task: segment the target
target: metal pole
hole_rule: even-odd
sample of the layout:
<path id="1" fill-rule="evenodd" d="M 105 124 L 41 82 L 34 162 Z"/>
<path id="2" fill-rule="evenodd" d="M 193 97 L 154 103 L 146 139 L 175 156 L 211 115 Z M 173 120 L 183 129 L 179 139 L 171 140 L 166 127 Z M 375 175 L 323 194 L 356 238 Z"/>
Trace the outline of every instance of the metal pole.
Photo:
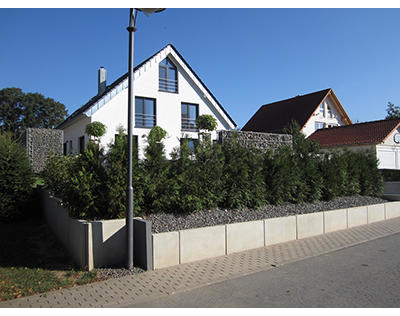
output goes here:
<path id="1" fill-rule="evenodd" d="M 127 29 L 129 33 L 129 51 L 128 74 L 128 144 L 128 151 L 127 155 L 128 161 L 128 170 L 127 193 L 126 228 L 127 226 L 127 269 L 133 269 L 133 197 L 132 174 L 132 140 L 133 118 L 133 104 L 134 94 L 133 90 L 134 86 L 134 72 L 133 68 L 134 48 L 134 33 L 136 30 L 135 23 L 136 25 L 136 14 L 135 10 L 131 8 L 130 11 L 130 21 Z"/>

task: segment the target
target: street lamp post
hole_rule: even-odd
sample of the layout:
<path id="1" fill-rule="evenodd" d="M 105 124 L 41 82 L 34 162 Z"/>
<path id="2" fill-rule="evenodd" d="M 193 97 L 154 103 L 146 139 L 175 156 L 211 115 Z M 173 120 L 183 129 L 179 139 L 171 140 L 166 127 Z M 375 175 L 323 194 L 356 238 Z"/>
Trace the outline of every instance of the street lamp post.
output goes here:
<path id="1" fill-rule="evenodd" d="M 134 33 L 136 30 L 136 20 L 138 11 L 142 11 L 145 15 L 149 16 L 150 14 L 163 11 L 165 9 L 156 9 L 152 8 L 146 9 L 130 9 L 129 25 L 127 29 L 129 33 L 129 51 L 128 74 L 128 154 L 127 152 L 128 160 L 127 203 L 126 217 L 127 239 L 127 269 L 133 269 L 133 196 L 132 173 L 132 159 L 133 155 L 132 140 L 133 118 L 133 104 L 134 94 L 133 90 L 134 78 L 134 69 L 133 65 L 134 51 Z"/>

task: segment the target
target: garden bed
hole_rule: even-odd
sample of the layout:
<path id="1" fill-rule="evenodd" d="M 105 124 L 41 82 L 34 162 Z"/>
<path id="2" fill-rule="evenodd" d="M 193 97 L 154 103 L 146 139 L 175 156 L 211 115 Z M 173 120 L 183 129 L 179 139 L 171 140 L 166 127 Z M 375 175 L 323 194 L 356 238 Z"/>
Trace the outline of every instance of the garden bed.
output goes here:
<path id="1" fill-rule="evenodd" d="M 220 209 L 200 211 L 194 212 L 190 214 L 176 214 L 158 213 L 149 215 L 145 218 L 152 222 L 152 233 L 159 233 L 195 228 L 236 223 L 259 220 L 270 218 L 311 213 L 338 209 L 342 209 L 354 207 L 385 203 L 387 201 L 381 198 L 365 196 L 352 196 L 350 197 L 340 197 L 330 201 L 320 201 L 312 203 L 298 204 L 288 204 L 276 206 L 274 205 L 266 205 L 258 209 L 246 209 L 234 210 Z"/>

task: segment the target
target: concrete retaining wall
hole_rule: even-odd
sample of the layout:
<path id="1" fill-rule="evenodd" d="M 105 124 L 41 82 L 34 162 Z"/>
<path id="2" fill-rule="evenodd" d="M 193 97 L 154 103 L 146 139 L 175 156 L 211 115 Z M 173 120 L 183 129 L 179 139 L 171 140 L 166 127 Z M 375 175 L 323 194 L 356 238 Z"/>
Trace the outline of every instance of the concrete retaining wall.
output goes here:
<path id="1" fill-rule="evenodd" d="M 228 254 L 241 251 L 318 235 L 391 218 L 400 216 L 400 202 L 388 202 L 388 203 L 306 214 L 247 222 L 192 229 L 156 234 L 152 234 L 153 250 L 153 263 L 154 269 L 162 268 L 179 264 Z"/>
<path id="2" fill-rule="evenodd" d="M 156 234 L 151 234 L 151 223 L 147 221 L 136 219 L 146 226 L 145 235 L 138 236 L 140 230 L 134 229 L 134 239 L 143 246 L 144 252 L 135 252 L 135 263 L 145 262 L 145 269 L 158 269 L 175 265 L 224 255 L 241 251 L 313 236 L 395 217 L 400 217 L 400 202 L 388 202 L 388 203 L 344 209 L 277 218 L 192 229 Z M 125 219 L 94 221 L 71 219 L 59 199 L 50 196 L 48 192 L 43 192 L 43 207 L 46 220 L 58 239 L 69 252 L 77 265 L 88 270 L 99 267 L 115 266 L 120 267 L 124 265 L 126 258 L 126 240 Z"/>
<path id="3" fill-rule="evenodd" d="M 68 211 L 61 205 L 61 201 L 54 197 L 50 196 L 48 192 L 43 192 L 43 209 L 45 217 L 47 223 L 58 239 L 70 254 L 74 262 L 81 268 L 91 270 L 94 268 L 110 266 L 122 266 L 126 260 L 126 242 L 125 219 L 94 221 L 89 221 L 73 219 L 68 216 Z"/>

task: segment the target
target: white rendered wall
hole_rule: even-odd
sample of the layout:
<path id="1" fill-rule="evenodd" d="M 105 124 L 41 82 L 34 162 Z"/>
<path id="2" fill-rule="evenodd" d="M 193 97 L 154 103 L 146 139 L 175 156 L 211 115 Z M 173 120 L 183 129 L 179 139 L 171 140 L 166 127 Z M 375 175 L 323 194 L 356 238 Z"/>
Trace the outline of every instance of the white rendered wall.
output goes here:
<path id="1" fill-rule="evenodd" d="M 74 155 L 79 153 L 79 137 L 84 136 L 85 136 L 85 147 L 88 141 L 88 135 L 85 134 L 85 129 L 87 124 L 91 122 L 90 118 L 84 115 L 79 115 L 79 117 L 75 118 L 71 123 L 73 124 L 68 124 L 67 126 L 62 128 L 64 133 L 64 143 L 67 142 L 72 141 L 72 154 L 75 154 Z M 69 148 L 68 151 L 69 153 Z"/>
<path id="2" fill-rule="evenodd" d="M 156 124 L 167 131 L 167 136 L 164 142 L 167 158 L 172 150 L 180 145 L 180 139 L 184 137 L 194 138 L 198 138 L 198 132 L 189 132 L 181 130 L 181 102 L 188 103 L 198 104 L 198 115 L 211 114 L 216 118 L 218 123 L 217 130 L 226 129 L 233 129 L 234 127 L 227 117 L 208 93 L 201 85 L 184 63 L 178 61 L 179 58 L 171 48 L 167 47 L 157 55 L 135 72 L 134 87 L 134 95 L 138 97 L 152 98 L 156 100 Z M 78 149 L 78 139 L 82 134 L 87 123 L 97 121 L 101 122 L 106 125 L 107 129 L 106 133 L 101 139 L 101 144 L 107 149 L 107 145 L 113 142 L 118 129 L 121 125 L 127 133 L 128 89 L 126 87 L 112 98 L 103 106 L 92 114 L 89 119 L 81 121 L 85 123 L 84 127 L 78 122 L 74 122 L 71 127 L 64 128 L 64 141 L 71 139 L 76 142 L 76 153 Z M 168 56 L 177 67 L 178 79 L 178 93 L 159 91 L 159 74 L 158 64 Z M 139 152 L 139 158 L 143 158 L 143 150 L 147 144 L 146 138 L 151 128 L 138 128 L 134 126 L 133 130 L 133 134 L 138 136 Z M 216 139 L 217 132 L 212 132 L 212 139 Z M 133 111 L 135 111 L 135 105 L 133 105 Z M 135 121 L 133 117 L 133 126 Z"/>
<path id="3" fill-rule="evenodd" d="M 330 95 L 323 101 L 324 109 L 324 115 L 321 114 L 319 107 L 316 110 L 312 115 L 302 130 L 306 137 L 310 135 L 315 132 L 315 122 L 321 122 L 327 124 L 333 124 L 337 126 L 342 126 L 346 124 L 341 120 L 340 115 L 336 107 L 332 101 Z M 333 118 L 328 117 L 328 107 L 331 109 Z"/>

